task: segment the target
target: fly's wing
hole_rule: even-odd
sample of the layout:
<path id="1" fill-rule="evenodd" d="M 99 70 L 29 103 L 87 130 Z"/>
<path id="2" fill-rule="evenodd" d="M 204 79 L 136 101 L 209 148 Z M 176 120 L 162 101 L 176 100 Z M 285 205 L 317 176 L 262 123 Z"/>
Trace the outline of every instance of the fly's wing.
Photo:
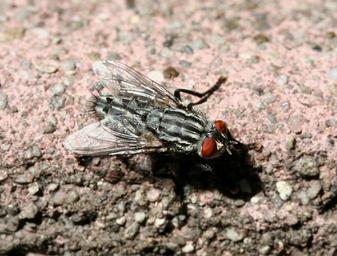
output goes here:
<path id="1" fill-rule="evenodd" d="M 179 106 L 179 102 L 175 98 L 173 94 L 166 88 L 162 85 L 154 81 L 130 67 L 112 60 L 98 61 L 93 66 L 94 72 L 102 78 L 98 83 L 103 85 L 103 87 L 108 88 L 110 94 L 118 97 L 128 104 L 132 105 L 133 104 L 144 109 L 153 109 L 153 107 L 175 107 Z"/>
<path id="2" fill-rule="evenodd" d="M 163 152 L 167 150 L 157 138 L 150 132 L 142 131 L 138 128 L 134 126 L 136 124 L 131 122 L 128 123 L 127 119 L 114 117 L 114 121 L 110 119 L 113 117 L 103 119 L 99 122 L 93 123 L 86 126 L 80 130 L 68 136 L 64 142 L 64 147 L 68 150 L 76 154 L 89 156 L 108 155 L 135 154 L 140 153 L 159 152 Z"/>

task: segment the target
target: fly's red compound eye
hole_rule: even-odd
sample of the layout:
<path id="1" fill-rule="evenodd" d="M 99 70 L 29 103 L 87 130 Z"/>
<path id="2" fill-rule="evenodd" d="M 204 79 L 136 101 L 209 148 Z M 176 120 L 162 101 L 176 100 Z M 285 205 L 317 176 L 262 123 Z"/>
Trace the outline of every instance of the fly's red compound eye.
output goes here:
<path id="1" fill-rule="evenodd" d="M 215 128 L 221 133 L 224 133 L 222 134 L 226 133 L 227 129 L 227 127 L 226 123 L 222 120 L 216 120 L 214 123 Z"/>
<path id="2" fill-rule="evenodd" d="M 210 157 L 217 151 L 217 147 L 216 142 L 212 137 L 208 137 L 206 138 L 205 138 L 202 144 L 201 152 L 201 156 L 205 158 Z"/>

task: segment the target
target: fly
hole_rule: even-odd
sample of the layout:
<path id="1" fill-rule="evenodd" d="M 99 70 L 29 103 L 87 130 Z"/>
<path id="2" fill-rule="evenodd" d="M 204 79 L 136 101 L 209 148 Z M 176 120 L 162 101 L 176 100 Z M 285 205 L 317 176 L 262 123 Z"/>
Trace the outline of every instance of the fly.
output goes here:
<path id="1" fill-rule="evenodd" d="M 101 79 L 96 85 L 97 93 L 91 101 L 91 108 L 97 117 L 97 121 L 68 136 L 63 143 L 66 149 L 78 155 L 86 156 L 109 155 L 124 155 L 155 152 L 182 153 L 197 153 L 202 159 L 212 159 L 218 157 L 224 153 L 232 154 L 233 148 L 240 147 L 250 149 L 254 148 L 255 144 L 243 144 L 232 137 L 224 120 L 209 121 L 202 113 L 192 108 L 204 102 L 228 79 L 222 75 L 213 86 L 205 92 L 201 93 L 184 89 L 177 89 L 173 94 L 164 86 L 152 80 L 130 67 L 115 61 L 108 60 L 97 62 L 92 69 Z M 198 101 L 184 105 L 181 99 L 181 93 L 189 94 L 198 97 Z"/>

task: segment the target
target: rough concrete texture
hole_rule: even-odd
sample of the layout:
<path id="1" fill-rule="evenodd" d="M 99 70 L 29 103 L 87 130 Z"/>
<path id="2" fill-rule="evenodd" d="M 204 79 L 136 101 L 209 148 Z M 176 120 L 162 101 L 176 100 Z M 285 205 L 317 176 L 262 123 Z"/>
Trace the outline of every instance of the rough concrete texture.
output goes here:
<path id="1" fill-rule="evenodd" d="M 206 255 L 337 255 L 337 148 L 337 2 L 333 0 L 273 1 L 266 0 L 210 1 L 131 1 L 69 1 L 1 0 L 0 8 L 0 254 L 23 255 L 30 253 L 75 255 L 181 255 L 185 254 Z M 228 74 L 228 82 L 205 103 L 200 108 L 210 119 L 223 118 L 240 141 L 261 143 L 264 149 L 249 152 L 244 158 L 227 158 L 216 164 L 217 171 L 202 171 L 183 158 L 178 161 L 164 156 L 155 164 L 157 156 L 145 156 L 78 159 L 62 148 L 65 136 L 93 119 L 86 111 L 85 105 L 95 78 L 90 67 L 96 59 L 115 58 L 158 80 L 165 80 L 169 87 L 205 90 L 222 74 Z M 183 176 L 166 174 L 179 172 Z"/>

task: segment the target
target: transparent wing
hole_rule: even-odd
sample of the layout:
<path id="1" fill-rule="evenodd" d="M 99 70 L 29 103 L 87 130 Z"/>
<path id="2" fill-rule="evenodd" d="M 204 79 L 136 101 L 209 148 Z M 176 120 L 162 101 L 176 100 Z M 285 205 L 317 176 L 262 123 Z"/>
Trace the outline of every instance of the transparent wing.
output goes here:
<path id="1" fill-rule="evenodd" d="M 141 105 L 145 108 L 150 106 L 155 107 L 175 107 L 180 106 L 179 102 L 169 90 L 162 85 L 154 81 L 132 68 L 118 62 L 110 60 L 96 62 L 93 66 L 94 72 L 101 77 L 100 83 L 105 87 L 108 88 L 111 95 L 120 97 L 126 102 L 132 102 L 137 101 L 137 106 Z"/>
<path id="2" fill-rule="evenodd" d="M 123 124 L 118 120 L 114 121 L 114 126 L 111 128 L 111 120 L 102 120 L 102 121 L 90 124 L 78 131 L 68 136 L 64 142 L 64 147 L 68 150 L 76 154 L 81 155 L 93 156 L 102 155 L 114 155 L 129 154 L 146 153 L 155 151 L 159 152 L 163 152 L 167 150 L 162 144 L 152 133 L 148 132 L 137 134 L 131 132 L 129 128 L 119 129 Z"/>

